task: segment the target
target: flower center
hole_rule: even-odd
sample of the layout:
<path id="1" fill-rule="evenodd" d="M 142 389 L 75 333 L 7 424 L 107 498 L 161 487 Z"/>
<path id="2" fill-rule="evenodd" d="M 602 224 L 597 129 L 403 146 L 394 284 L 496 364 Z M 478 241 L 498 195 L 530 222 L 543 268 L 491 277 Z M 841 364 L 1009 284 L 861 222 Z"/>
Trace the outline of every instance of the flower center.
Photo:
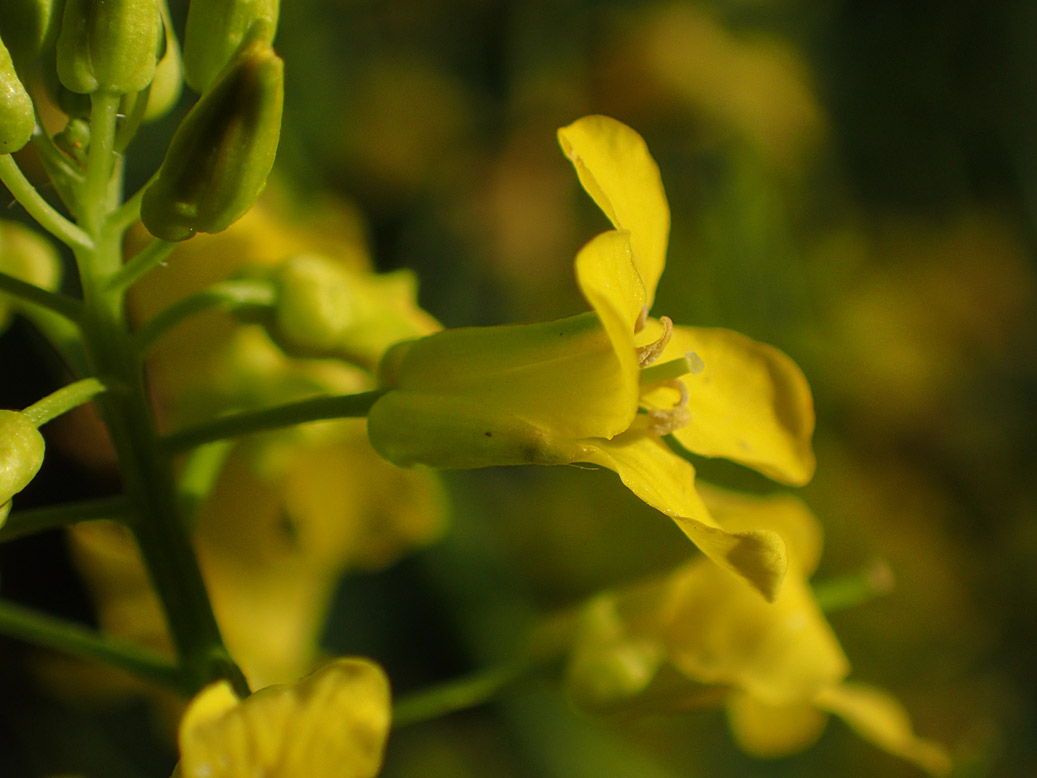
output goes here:
<path id="1" fill-rule="evenodd" d="M 702 372 L 704 365 L 701 359 L 695 352 L 689 351 L 681 357 L 658 365 L 654 364 L 662 353 L 671 339 L 673 330 L 672 321 L 667 317 L 660 317 L 664 331 L 658 340 L 637 349 L 638 361 L 641 366 L 640 383 L 644 388 L 654 388 L 664 386 L 677 392 L 677 401 L 669 408 L 659 408 L 642 400 L 642 409 L 650 432 L 660 435 L 669 434 L 687 425 L 692 420 L 688 408 L 689 394 L 686 386 L 680 378 L 686 375 L 696 375 Z M 644 327 L 641 316 L 634 331 Z"/>

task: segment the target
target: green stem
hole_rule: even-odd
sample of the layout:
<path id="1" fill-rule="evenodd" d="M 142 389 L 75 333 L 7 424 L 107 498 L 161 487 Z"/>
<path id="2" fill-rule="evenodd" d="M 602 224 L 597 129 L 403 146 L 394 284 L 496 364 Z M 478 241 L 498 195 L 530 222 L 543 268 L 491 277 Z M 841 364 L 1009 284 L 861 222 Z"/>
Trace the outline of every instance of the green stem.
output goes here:
<path id="1" fill-rule="evenodd" d="M 178 483 L 178 491 L 181 503 L 181 511 L 190 532 L 197 525 L 197 513 L 200 506 L 210 494 L 234 446 L 231 441 L 221 441 L 199 447 L 187 454 L 183 462 Z"/>
<path id="2" fill-rule="evenodd" d="M 38 646 L 52 649 L 84 659 L 99 661 L 122 669 L 140 679 L 180 691 L 186 691 L 178 669 L 161 655 L 130 643 L 97 633 L 83 626 L 69 622 L 11 603 L 0 601 L 0 632 Z"/>
<path id="3" fill-rule="evenodd" d="M 140 217 L 140 207 L 144 192 L 156 179 L 158 175 L 157 170 L 148 181 L 120 206 L 111 213 L 108 219 L 108 228 L 121 234 L 130 228 Z"/>
<path id="4" fill-rule="evenodd" d="M 265 409 L 236 413 L 166 435 L 162 440 L 164 448 L 171 453 L 179 452 L 204 444 L 241 436 L 283 428 L 305 423 L 336 419 L 365 417 L 374 403 L 384 394 L 386 390 L 375 390 L 368 392 L 350 395 L 316 397 Z"/>
<path id="5" fill-rule="evenodd" d="M 37 222 L 45 230 L 56 238 L 74 249 L 86 249 L 92 247 L 92 241 L 89 235 L 63 216 L 41 196 L 24 175 L 11 155 L 0 155 L 0 179 L 15 198 Z"/>
<path id="6" fill-rule="evenodd" d="M 96 378 L 86 378 L 63 387 L 41 399 L 23 410 L 24 414 L 38 427 L 69 411 L 90 401 L 96 396 L 105 392 L 108 387 Z"/>
<path id="7" fill-rule="evenodd" d="M 110 280 L 110 286 L 114 289 L 123 289 L 128 288 L 154 268 L 161 264 L 170 254 L 176 246 L 176 243 L 155 238 L 120 268 Z"/>
<path id="8" fill-rule="evenodd" d="M 75 323 L 81 319 L 83 307 L 81 301 L 64 294 L 47 290 L 0 271 L 0 291 L 17 298 L 23 303 L 47 309 Z"/>
<path id="9" fill-rule="evenodd" d="M 212 310 L 231 312 L 239 310 L 269 308 L 276 302 L 276 293 L 272 284 L 266 281 L 241 279 L 219 282 L 198 293 L 177 301 L 142 325 L 134 334 L 135 346 L 139 354 L 146 354 L 163 335 L 183 321 L 200 313 Z"/>
<path id="10" fill-rule="evenodd" d="M 151 86 L 150 84 L 134 96 L 129 114 L 124 120 L 115 137 L 115 151 L 121 154 L 133 139 L 141 123 L 149 101 Z"/>
<path id="11" fill-rule="evenodd" d="M 180 515 L 171 459 L 163 449 L 154 423 L 142 365 L 129 330 L 124 289 L 112 288 L 111 280 L 122 267 L 121 232 L 113 227 L 112 212 L 116 210 L 119 185 L 112 175 L 122 167 L 115 164 L 114 148 L 115 118 L 119 95 L 100 93 L 92 96 L 91 135 L 81 212 L 83 225 L 94 239 L 94 248 L 76 251 L 82 281 L 85 310 L 83 334 L 91 374 L 105 376 L 113 388 L 96 399 L 117 456 L 125 492 L 134 509 L 130 524 L 153 585 L 162 604 L 189 692 L 220 678 L 229 680 L 241 696 L 248 694 L 248 684 L 224 647 L 194 551 Z"/>
<path id="12" fill-rule="evenodd" d="M 9 516 L 6 522 L 0 528 L 0 541 L 7 541 L 15 538 L 51 530 L 86 521 L 103 520 L 125 520 L 131 515 L 132 507 L 124 496 L 69 503 L 42 508 L 16 511 Z"/>
<path id="13" fill-rule="evenodd" d="M 393 706 L 392 725 L 396 729 L 439 718 L 448 714 L 472 708 L 490 702 L 521 681 L 531 668 L 527 665 L 517 664 L 485 669 L 468 676 L 450 681 L 404 697 Z"/>

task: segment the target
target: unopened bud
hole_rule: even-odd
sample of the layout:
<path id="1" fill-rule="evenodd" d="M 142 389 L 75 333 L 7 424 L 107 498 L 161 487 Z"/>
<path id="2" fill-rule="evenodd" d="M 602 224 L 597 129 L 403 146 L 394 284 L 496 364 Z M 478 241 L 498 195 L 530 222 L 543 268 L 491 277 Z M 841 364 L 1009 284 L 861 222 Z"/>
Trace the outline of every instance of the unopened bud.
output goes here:
<path id="1" fill-rule="evenodd" d="M 151 234 L 163 240 L 178 241 L 190 238 L 197 232 L 215 233 L 224 230 L 247 212 L 263 189 L 274 161 L 279 137 L 283 100 L 283 62 L 268 44 L 257 42 L 246 47 L 184 118 L 174 134 L 156 180 L 145 192 L 141 207 L 141 219 Z"/>
<path id="2" fill-rule="evenodd" d="M 32 63 L 44 49 L 53 44 L 56 37 L 61 18 L 62 0 L 1 0 L 0 5 L 0 35 L 6 42 L 12 58 L 19 68 L 23 68 Z"/>
<path id="3" fill-rule="evenodd" d="M 43 438 L 27 415 L 11 410 L 0 410 L 0 505 L 7 503 L 33 479 L 43 462 L 45 446 Z"/>
<path id="4" fill-rule="evenodd" d="M 158 62 L 148 95 L 148 103 L 143 117 L 144 121 L 153 121 L 165 115 L 179 101 L 183 84 L 183 68 L 180 48 L 170 22 L 167 18 L 164 25 L 165 33 L 165 47 L 164 52 Z"/>
<path id="5" fill-rule="evenodd" d="M 57 43 L 57 68 L 61 82 L 73 92 L 85 94 L 101 91 L 126 94 L 140 91 L 150 84 L 154 76 L 163 33 L 163 24 L 156 0 L 66 0 L 61 29 Z"/>
<path id="6" fill-rule="evenodd" d="M 16 222 L 0 221 L 0 271 L 15 278 L 49 290 L 54 290 L 59 286 L 61 277 L 61 261 L 54 247 L 47 239 L 28 228 Z M 0 292 L 0 333 L 5 329 L 17 304 L 16 300 Z"/>
<path id="7" fill-rule="evenodd" d="M 30 139 L 35 127 L 35 119 L 32 101 L 17 74 L 9 51 L 0 39 L 0 154 L 9 154 L 22 148 Z"/>
<path id="8" fill-rule="evenodd" d="M 288 353 L 303 356 L 337 356 L 373 370 L 387 349 L 398 342 L 423 336 L 439 329 L 439 324 L 416 304 L 416 280 L 407 270 L 382 275 L 354 270 L 323 256 L 309 254 L 293 257 L 279 269 L 275 276 L 278 292 L 274 338 Z"/>
<path id="9" fill-rule="evenodd" d="M 232 60 L 244 41 L 261 39 L 265 43 L 272 43 L 276 29 L 279 12 L 279 0 L 191 0 L 187 17 L 184 50 L 185 79 L 190 87 L 200 93 L 207 90 L 224 67 Z"/>

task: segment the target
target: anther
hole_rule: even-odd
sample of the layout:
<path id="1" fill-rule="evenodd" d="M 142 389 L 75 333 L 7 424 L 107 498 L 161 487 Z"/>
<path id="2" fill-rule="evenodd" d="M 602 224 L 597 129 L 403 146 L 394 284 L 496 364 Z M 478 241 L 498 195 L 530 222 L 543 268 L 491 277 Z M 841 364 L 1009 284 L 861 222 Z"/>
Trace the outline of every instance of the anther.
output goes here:
<path id="1" fill-rule="evenodd" d="M 649 430 L 653 433 L 660 435 L 667 435 L 687 425 L 691 420 L 691 414 L 687 407 L 689 403 L 689 392 L 683 382 L 679 380 L 673 379 L 666 381 L 661 384 L 673 389 L 678 392 L 679 398 L 672 408 L 664 410 L 655 408 L 646 408 L 646 414 L 649 419 Z"/>
<path id="2" fill-rule="evenodd" d="M 664 328 L 663 333 L 660 338 L 653 342 L 641 347 L 635 349 L 638 359 L 639 366 L 643 368 L 650 365 L 658 359 L 665 349 L 671 338 L 673 330 L 673 324 L 671 319 L 667 316 L 663 316 L 659 319 Z"/>

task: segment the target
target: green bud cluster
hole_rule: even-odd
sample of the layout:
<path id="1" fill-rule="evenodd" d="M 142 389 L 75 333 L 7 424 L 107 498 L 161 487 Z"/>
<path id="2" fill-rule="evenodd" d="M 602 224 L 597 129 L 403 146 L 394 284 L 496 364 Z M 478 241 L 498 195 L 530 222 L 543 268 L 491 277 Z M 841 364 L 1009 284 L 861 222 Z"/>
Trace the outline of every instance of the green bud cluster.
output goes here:
<path id="1" fill-rule="evenodd" d="M 260 40 L 272 44 L 279 15 L 279 0 L 191 0 L 187 18 L 184 53 L 185 80 L 190 87 L 200 93 L 205 92 L 246 41 Z"/>
<path id="2" fill-rule="evenodd" d="M 0 506 L 8 504 L 13 496 L 22 490 L 35 476 L 43 462 L 45 446 L 43 439 L 33 422 L 23 413 L 10 410 L 0 410 Z"/>
<path id="3" fill-rule="evenodd" d="M 172 241 L 186 240 L 199 232 L 212 233 L 222 231 L 247 212 L 263 189 L 273 164 L 279 139 L 283 101 L 283 62 L 266 41 L 259 39 L 246 45 L 184 118 L 174 134 L 156 180 L 145 192 L 141 207 L 141 218 L 146 228 L 157 238 Z"/>
<path id="4" fill-rule="evenodd" d="M 88 94 L 100 91 L 125 94 L 143 90 L 152 82 L 161 50 L 164 24 L 156 0 L 66 0 L 61 27 L 57 42 L 57 70 L 62 84 L 72 92 Z"/>

